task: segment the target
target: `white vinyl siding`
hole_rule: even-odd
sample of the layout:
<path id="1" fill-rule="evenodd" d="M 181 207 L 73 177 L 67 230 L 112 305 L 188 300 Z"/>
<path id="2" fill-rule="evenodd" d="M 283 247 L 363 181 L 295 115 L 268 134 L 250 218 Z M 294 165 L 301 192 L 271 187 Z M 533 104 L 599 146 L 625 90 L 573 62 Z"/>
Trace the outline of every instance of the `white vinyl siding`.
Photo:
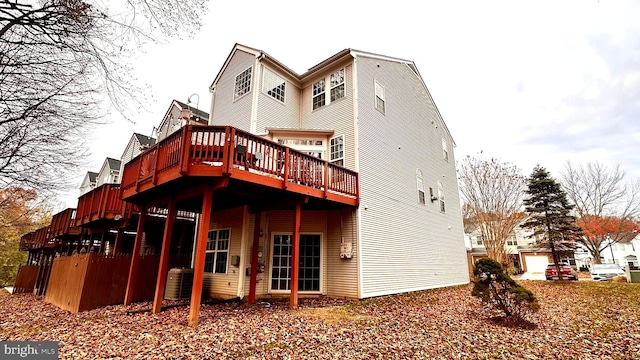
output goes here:
<path id="1" fill-rule="evenodd" d="M 358 55 L 356 73 L 358 107 L 359 167 L 360 203 L 367 206 L 366 210 L 360 208 L 361 224 L 359 259 L 361 266 L 362 297 L 368 297 L 468 283 L 469 279 L 453 153 L 449 153 L 451 162 L 442 161 L 441 138 L 451 141 L 445 126 L 432 126 L 431 120 L 443 123 L 421 79 L 406 64 Z M 424 186 L 436 190 L 438 181 L 443 182 L 443 195 L 448 200 L 446 213 L 441 213 L 438 201 L 421 205 L 416 199 L 416 172 L 418 168 L 423 170 Z M 394 103 L 394 107 L 386 107 L 384 116 L 375 107 L 375 80 L 395 91 L 385 93 L 385 101 Z"/>
<path id="2" fill-rule="evenodd" d="M 255 60 L 254 55 L 238 50 L 232 57 L 224 71 L 216 83 L 212 101 L 213 106 L 211 111 L 209 124 L 214 125 L 230 125 L 248 131 L 251 125 L 252 103 L 252 96 L 245 96 L 235 99 L 235 80 L 236 76 L 254 64 Z"/>
<path id="3" fill-rule="evenodd" d="M 353 88 L 353 66 L 348 63 L 343 63 L 338 69 L 344 68 L 345 74 L 345 98 L 332 103 L 328 103 L 324 106 L 314 110 L 312 105 L 313 97 L 313 84 L 321 78 L 325 79 L 325 83 L 328 87 L 329 76 L 337 70 L 333 68 L 315 78 L 304 87 L 301 94 L 301 118 L 300 127 L 311 129 L 328 129 L 333 130 L 335 135 L 340 135 L 344 136 L 344 166 L 351 169 L 355 169 L 354 127 Z"/>
<path id="4" fill-rule="evenodd" d="M 445 139 L 442 139 L 442 144 L 443 156 L 444 160 L 448 162 L 449 160 L 449 154 L 448 145 Z"/>
<path id="5" fill-rule="evenodd" d="M 256 132 L 264 132 L 267 127 L 280 128 L 300 128 L 300 92 L 298 87 L 283 73 L 279 73 L 275 70 L 261 64 L 262 72 L 267 73 L 271 73 L 280 80 L 270 80 L 268 75 L 262 77 L 263 81 L 268 81 L 269 85 L 264 83 L 260 85 L 263 89 L 272 88 L 279 81 L 284 81 L 279 84 L 284 84 L 284 89 L 286 89 L 286 93 L 282 93 L 284 102 L 277 101 L 277 99 L 266 91 L 260 91 L 257 98 Z"/>
<path id="6" fill-rule="evenodd" d="M 238 296 L 238 284 L 240 276 L 244 276 L 244 270 L 229 263 L 232 256 L 241 255 L 241 251 L 243 218 L 244 208 L 239 206 L 238 208 L 212 213 L 209 226 L 209 230 L 216 230 L 229 229 L 229 237 L 227 257 L 227 269 L 226 273 L 221 273 L 205 272 L 203 282 L 203 296 L 213 298 L 224 297 L 222 298 Z"/>

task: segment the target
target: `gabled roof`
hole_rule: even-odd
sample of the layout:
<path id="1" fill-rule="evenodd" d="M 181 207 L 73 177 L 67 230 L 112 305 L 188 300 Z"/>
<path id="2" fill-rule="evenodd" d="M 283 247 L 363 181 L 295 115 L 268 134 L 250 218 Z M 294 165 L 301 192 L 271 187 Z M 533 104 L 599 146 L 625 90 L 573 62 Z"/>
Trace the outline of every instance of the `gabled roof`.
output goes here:
<path id="1" fill-rule="evenodd" d="M 424 88 L 427 95 L 431 100 L 446 132 L 452 140 L 454 146 L 456 146 L 455 141 L 442 117 L 442 116 L 426 85 L 415 64 L 413 61 L 378 54 L 361 51 L 349 48 L 340 51 L 310 68 L 308 71 L 301 75 L 298 74 L 262 50 L 257 49 L 236 43 L 209 88 L 211 92 L 215 85 L 237 51 L 243 51 L 253 55 L 260 60 L 267 59 L 281 69 L 300 82 L 338 61 L 342 61 L 344 58 L 349 57 L 355 58 L 359 56 L 378 59 L 400 63 L 404 64 L 410 68 L 420 80 Z"/>
<path id="2" fill-rule="evenodd" d="M 110 158 L 106 158 L 106 161 L 108 165 L 111 170 L 119 170 L 121 165 L 121 161 L 116 159 Z"/>
<path id="3" fill-rule="evenodd" d="M 89 171 L 86 175 L 91 183 L 92 183 L 96 182 L 98 174 L 98 173 Z"/>
<path id="4" fill-rule="evenodd" d="M 209 119 L 209 114 L 197 108 L 174 99 L 173 102 L 175 102 L 181 110 L 184 109 L 188 109 L 194 113 L 197 116 L 204 119 Z"/>
<path id="5" fill-rule="evenodd" d="M 143 146 L 150 146 L 155 144 L 156 140 L 156 139 L 153 138 L 148 136 L 137 133 L 134 133 L 134 135 L 139 143 Z"/>

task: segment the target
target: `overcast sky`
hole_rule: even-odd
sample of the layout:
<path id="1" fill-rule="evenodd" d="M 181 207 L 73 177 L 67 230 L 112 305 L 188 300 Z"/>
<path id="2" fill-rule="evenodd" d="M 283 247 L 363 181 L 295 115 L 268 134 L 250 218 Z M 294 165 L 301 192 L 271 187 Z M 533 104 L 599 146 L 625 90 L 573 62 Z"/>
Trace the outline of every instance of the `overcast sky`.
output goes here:
<path id="1" fill-rule="evenodd" d="M 577 164 L 596 161 L 613 166 L 619 164 L 629 178 L 640 178 L 639 144 L 640 140 L 640 2 L 602 0 L 557 1 L 352 1 L 325 0 L 321 2 L 291 1 L 229 1 L 222 5 L 212 1 L 202 29 L 190 39 L 173 41 L 149 48 L 136 62 L 138 80 L 146 84 L 155 101 L 148 106 L 151 112 L 141 114 L 134 125 L 114 115 L 93 137 L 90 167 L 77 174 L 79 185 L 86 171 L 98 171 L 106 156 L 119 159 L 133 131 L 148 135 L 158 125 L 173 99 L 186 102 L 190 94 L 201 110 L 209 112 L 211 97 L 207 90 L 235 43 L 263 50 L 299 74 L 341 50 L 350 48 L 414 61 L 456 142 L 455 155 L 458 160 L 467 155 L 482 154 L 516 164 L 527 176 L 538 162 L 557 177 L 567 161 Z M 74 207 L 78 193 L 75 189 L 62 205 Z"/>

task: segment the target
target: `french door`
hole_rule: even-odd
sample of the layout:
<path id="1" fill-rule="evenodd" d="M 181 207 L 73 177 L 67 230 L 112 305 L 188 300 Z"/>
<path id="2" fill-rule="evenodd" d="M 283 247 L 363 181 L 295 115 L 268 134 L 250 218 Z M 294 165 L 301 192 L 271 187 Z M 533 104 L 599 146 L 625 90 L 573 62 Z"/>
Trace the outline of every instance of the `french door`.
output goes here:
<path id="1" fill-rule="evenodd" d="M 299 270 L 298 291 L 320 292 L 320 254 L 321 234 L 300 234 Z M 271 265 L 271 290 L 278 291 L 286 291 L 290 290 L 291 273 L 291 252 L 292 234 L 275 234 L 273 238 L 272 260 Z"/>

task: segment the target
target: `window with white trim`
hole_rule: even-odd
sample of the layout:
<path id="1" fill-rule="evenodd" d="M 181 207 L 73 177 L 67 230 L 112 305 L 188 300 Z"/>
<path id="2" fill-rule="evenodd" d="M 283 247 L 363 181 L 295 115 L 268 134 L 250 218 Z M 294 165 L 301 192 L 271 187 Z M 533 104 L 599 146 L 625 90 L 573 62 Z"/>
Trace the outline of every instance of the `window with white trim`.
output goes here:
<path id="1" fill-rule="evenodd" d="M 506 245 L 511 246 L 517 246 L 518 244 L 517 237 L 515 235 L 511 235 L 511 236 L 507 238 L 506 243 Z"/>
<path id="2" fill-rule="evenodd" d="M 283 103 L 285 102 L 285 87 L 286 83 L 285 80 L 270 70 L 269 69 L 265 69 L 263 77 L 263 92 L 269 95 L 275 99 Z"/>
<path id="3" fill-rule="evenodd" d="M 337 165 L 344 166 L 344 135 L 339 135 L 341 136 L 334 137 L 330 139 L 330 159 L 331 163 L 333 163 Z"/>
<path id="4" fill-rule="evenodd" d="M 417 169 L 416 174 L 416 179 L 419 203 L 423 205 L 426 204 L 425 196 L 425 192 L 423 175 L 420 169 Z"/>
<path id="5" fill-rule="evenodd" d="M 345 97 L 345 82 L 344 69 L 342 69 L 330 75 L 330 98 L 331 102 L 341 98 Z"/>
<path id="6" fill-rule="evenodd" d="M 325 79 L 322 79 L 313 84 L 313 105 L 312 109 L 314 110 L 321 107 L 325 105 Z"/>
<path id="7" fill-rule="evenodd" d="M 299 245 L 299 268 L 298 291 L 304 291 L 317 292 L 320 291 L 321 234 L 300 234 Z M 274 234 L 273 241 L 271 268 L 271 290 L 290 290 L 291 274 L 291 254 L 292 234 Z"/>
<path id="8" fill-rule="evenodd" d="M 235 87 L 234 100 L 238 98 L 251 91 L 251 83 L 252 67 L 250 67 L 244 71 L 236 76 L 235 81 Z"/>
<path id="9" fill-rule="evenodd" d="M 375 81 L 375 108 L 380 112 L 385 115 L 385 90 L 384 88 L 379 82 Z"/>
<path id="10" fill-rule="evenodd" d="M 444 160 L 448 162 L 449 161 L 448 150 L 448 145 L 445 139 L 443 137 L 442 142 L 443 156 Z"/>
<path id="11" fill-rule="evenodd" d="M 228 255 L 230 236 L 230 229 L 221 229 L 219 230 L 210 230 L 208 234 L 205 261 L 205 272 L 218 273 L 226 274 L 227 272 Z"/>
<path id="12" fill-rule="evenodd" d="M 441 212 L 445 212 L 445 200 L 442 182 L 440 181 L 438 181 L 438 197 L 440 206 L 440 210 Z"/>
<path id="13" fill-rule="evenodd" d="M 482 236 L 477 236 L 476 239 L 476 245 L 482 246 L 484 245 Z"/>

